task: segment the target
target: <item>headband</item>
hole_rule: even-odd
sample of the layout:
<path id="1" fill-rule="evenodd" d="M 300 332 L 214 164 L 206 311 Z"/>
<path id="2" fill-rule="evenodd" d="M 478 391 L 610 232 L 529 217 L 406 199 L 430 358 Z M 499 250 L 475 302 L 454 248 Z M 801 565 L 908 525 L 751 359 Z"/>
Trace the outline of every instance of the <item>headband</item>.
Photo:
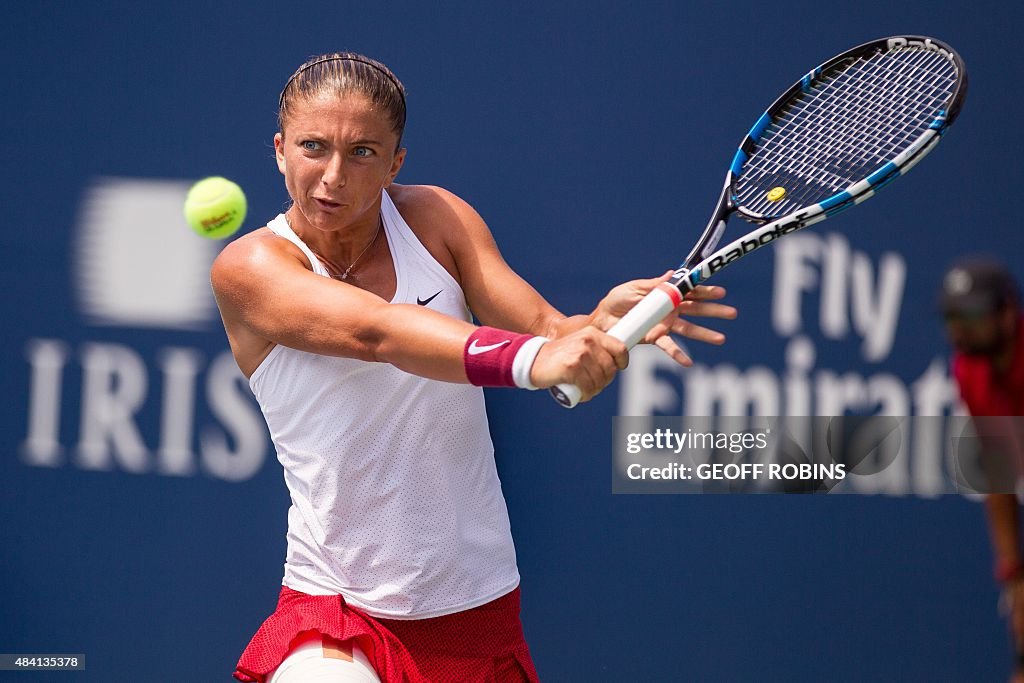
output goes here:
<path id="1" fill-rule="evenodd" d="M 393 75 L 379 65 L 367 59 L 356 56 L 343 56 L 333 55 L 331 56 L 325 56 L 301 67 L 289 78 L 281 92 L 279 98 L 279 108 L 283 103 L 283 99 L 284 95 L 292 81 L 303 72 L 317 65 L 331 61 L 349 61 L 358 62 L 369 66 L 383 74 L 392 84 L 398 93 L 401 100 L 403 109 L 405 109 L 406 105 L 403 89 L 399 84 Z"/>

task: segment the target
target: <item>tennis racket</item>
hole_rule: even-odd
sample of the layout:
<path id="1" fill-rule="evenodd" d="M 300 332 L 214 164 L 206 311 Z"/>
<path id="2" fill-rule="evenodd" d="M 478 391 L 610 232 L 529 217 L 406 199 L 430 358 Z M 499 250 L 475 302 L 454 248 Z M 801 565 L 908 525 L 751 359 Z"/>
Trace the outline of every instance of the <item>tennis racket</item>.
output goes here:
<path id="1" fill-rule="evenodd" d="M 607 332 L 632 348 L 696 286 L 731 263 L 784 236 L 832 216 L 866 200 L 914 166 L 933 149 L 960 112 L 966 92 L 967 76 L 962 59 L 951 47 L 936 39 L 920 36 L 895 36 L 864 43 L 815 67 L 783 93 L 756 121 L 733 156 L 718 203 L 700 239 L 670 280 L 655 288 Z M 760 226 L 716 250 L 732 214 Z M 567 407 L 576 406 L 582 394 L 577 387 L 564 383 L 549 390 L 558 402 Z"/>

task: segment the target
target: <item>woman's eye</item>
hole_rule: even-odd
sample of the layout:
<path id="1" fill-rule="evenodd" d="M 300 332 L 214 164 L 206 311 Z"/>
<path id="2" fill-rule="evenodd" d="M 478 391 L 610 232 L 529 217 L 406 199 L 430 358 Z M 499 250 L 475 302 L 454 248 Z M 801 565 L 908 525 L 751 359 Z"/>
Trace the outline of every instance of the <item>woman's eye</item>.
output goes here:
<path id="1" fill-rule="evenodd" d="M 356 156 L 364 157 L 368 157 L 373 154 L 373 150 L 367 147 L 357 147 L 354 151 Z"/>
<path id="2" fill-rule="evenodd" d="M 308 140 L 303 142 L 302 141 L 302 146 L 305 150 L 310 151 L 318 151 L 321 147 L 320 143 L 316 141 Z"/>

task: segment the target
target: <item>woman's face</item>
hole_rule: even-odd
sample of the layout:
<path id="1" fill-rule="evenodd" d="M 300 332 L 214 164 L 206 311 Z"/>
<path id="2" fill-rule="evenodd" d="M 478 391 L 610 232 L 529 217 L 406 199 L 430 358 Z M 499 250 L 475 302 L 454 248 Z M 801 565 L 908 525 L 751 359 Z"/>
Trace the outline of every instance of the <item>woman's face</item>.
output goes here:
<path id="1" fill-rule="evenodd" d="M 294 101 L 282 132 L 275 135 L 274 144 L 278 166 L 285 179 L 287 189 L 301 218 L 293 215 L 316 229 L 331 232 L 342 231 L 365 222 L 377 225 L 381 191 L 391 183 L 400 169 L 405 156 L 405 148 L 397 151 L 398 135 L 386 113 L 361 94 L 353 93 L 341 97 L 329 96 Z"/>

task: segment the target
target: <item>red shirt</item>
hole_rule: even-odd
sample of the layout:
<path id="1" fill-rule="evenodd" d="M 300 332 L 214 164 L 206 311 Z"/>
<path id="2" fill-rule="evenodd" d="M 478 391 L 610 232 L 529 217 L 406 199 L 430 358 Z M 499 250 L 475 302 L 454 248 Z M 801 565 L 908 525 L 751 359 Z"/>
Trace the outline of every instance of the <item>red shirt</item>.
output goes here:
<path id="1" fill-rule="evenodd" d="M 960 393 L 972 416 L 1024 416 L 1024 317 L 1018 324 L 1015 352 L 1008 373 L 998 375 L 994 373 L 991 360 L 985 356 L 969 356 L 962 354 L 954 354 L 952 362 L 952 371 L 959 387 Z"/>

